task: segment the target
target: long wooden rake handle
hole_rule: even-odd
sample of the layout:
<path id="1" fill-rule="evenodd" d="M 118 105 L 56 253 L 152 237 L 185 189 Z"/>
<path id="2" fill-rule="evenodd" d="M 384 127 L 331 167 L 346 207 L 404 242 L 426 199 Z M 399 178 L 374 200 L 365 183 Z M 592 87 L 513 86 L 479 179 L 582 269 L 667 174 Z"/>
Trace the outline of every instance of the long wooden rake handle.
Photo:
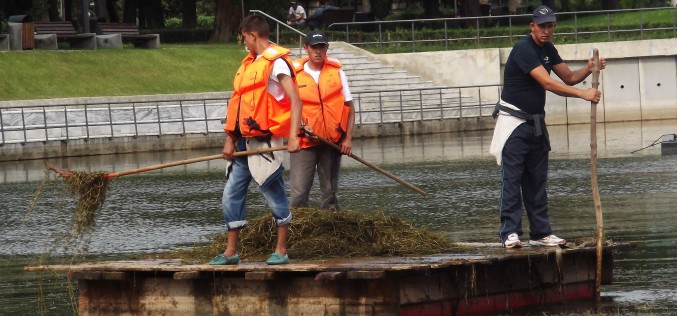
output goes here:
<path id="1" fill-rule="evenodd" d="M 116 173 L 110 173 L 104 176 L 106 178 L 111 178 L 123 176 L 133 174 L 165 168 L 176 166 L 211 160 L 220 159 L 223 157 L 221 153 L 216 155 L 214 155 L 178 161 L 161 164 L 145 167 L 124 171 Z M 260 149 L 236 152 L 232 156 L 244 156 L 256 154 L 267 153 L 275 151 L 285 150 L 288 148 L 285 146 L 277 146 L 279 147 L 264 148 Z"/>
<path id="2" fill-rule="evenodd" d="M 591 101 L 591 121 L 590 123 L 591 129 L 591 185 L 594 205 L 596 212 L 596 224 L 597 232 L 596 257 L 595 295 L 597 301 L 600 299 L 601 283 L 602 258 L 603 252 L 603 216 L 598 184 L 597 177 L 597 146 L 596 123 L 596 109 L 597 103 Z M 599 61 L 599 53 L 596 47 L 593 51 L 593 58 L 592 87 L 597 89 L 599 85 L 600 66 Z"/>
<path id="3" fill-rule="evenodd" d="M 403 180 L 388 172 L 373 164 L 368 162 L 361 158 L 351 153 L 349 156 L 350 157 L 395 181 L 411 190 L 412 190 L 424 196 L 428 195 L 426 192 L 411 184 Z M 304 129 L 304 132 L 318 139 L 325 144 L 331 147 L 340 152 L 341 148 L 337 145 L 330 141 L 315 134 L 308 130 Z"/>

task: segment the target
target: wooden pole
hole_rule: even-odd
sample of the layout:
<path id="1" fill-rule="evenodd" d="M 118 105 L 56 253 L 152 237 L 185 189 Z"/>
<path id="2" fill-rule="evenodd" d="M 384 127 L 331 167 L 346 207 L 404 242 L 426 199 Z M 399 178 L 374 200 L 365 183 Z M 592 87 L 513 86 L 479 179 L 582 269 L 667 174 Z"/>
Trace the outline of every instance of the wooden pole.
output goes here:
<path id="1" fill-rule="evenodd" d="M 149 171 L 176 166 L 211 160 L 220 159 L 223 157 L 222 154 L 218 154 L 209 156 L 189 159 L 161 164 L 145 167 L 124 171 L 116 173 L 112 173 L 105 175 L 105 178 L 112 178 L 117 177 Z M 286 150 L 287 146 L 281 146 L 277 147 L 265 148 L 255 150 L 243 151 L 234 153 L 233 156 L 244 156 L 256 154 L 267 153 L 275 151 Z"/>
<path id="2" fill-rule="evenodd" d="M 591 186 L 596 214 L 597 242 L 596 245 L 596 265 L 595 288 L 595 297 L 598 302 L 600 300 L 601 282 L 601 276 L 603 249 L 603 220 L 602 209 L 597 179 L 597 147 L 596 124 L 596 111 L 597 103 L 591 101 L 591 120 L 590 124 L 591 128 Z M 592 87 L 597 89 L 599 85 L 599 76 L 600 72 L 599 65 L 599 53 L 596 47 L 593 51 L 593 58 Z"/>
<path id="3" fill-rule="evenodd" d="M 350 157 L 369 167 L 378 172 L 386 176 L 404 186 L 424 196 L 428 195 L 426 192 L 411 184 L 382 169 L 375 165 L 370 163 L 359 157 L 351 153 L 349 156 Z M 340 151 L 340 147 L 332 142 L 315 134 L 310 131 L 304 129 L 304 132 L 318 139 L 325 144 L 335 149 L 335 150 Z"/>

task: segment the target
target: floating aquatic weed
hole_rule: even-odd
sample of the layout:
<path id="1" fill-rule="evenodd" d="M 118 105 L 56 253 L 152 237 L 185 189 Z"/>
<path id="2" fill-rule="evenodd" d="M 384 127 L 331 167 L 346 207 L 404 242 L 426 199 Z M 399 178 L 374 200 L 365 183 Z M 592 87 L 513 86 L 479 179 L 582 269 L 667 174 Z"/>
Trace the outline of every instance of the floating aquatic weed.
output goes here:
<path id="1" fill-rule="evenodd" d="M 108 188 L 109 179 L 105 177 L 108 173 L 104 172 L 89 172 L 73 171 L 71 175 L 63 178 L 70 193 L 78 198 L 73 216 L 72 225 L 72 234 L 79 236 L 83 234 L 88 233 L 95 227 L 97 213 L 101 208 L 106 198 L 106 192 Z"/>
<path id="2" fill-rule="evenodd" d="M 441 233 L 422 228 L 415 227 L 410 223 L 398 218 L 385 215 L 383 212 L 367 213 L 352 211 L 330 211 L 306 208 L 292 209 L 293 219 L 290 225 L 287 246 L 287 250 L 294 259 L 350 258 L 376 256 L 400 256 L 427 255 L 447 252 L 461 248 L 456 246 Z M 241 230 L 238 253 L 247 260 L 265 259 L 276 246 L 276 226 L 269 214 L 250 220 L 247 226 Z M 195 247 L 189 250 L 171 252 L 162 255 L 163 257 L 180 258 L 189 261 L 207 261 L 216 254 L 223 252 L 227 234 L 216 235 L 209 245 Z"/>

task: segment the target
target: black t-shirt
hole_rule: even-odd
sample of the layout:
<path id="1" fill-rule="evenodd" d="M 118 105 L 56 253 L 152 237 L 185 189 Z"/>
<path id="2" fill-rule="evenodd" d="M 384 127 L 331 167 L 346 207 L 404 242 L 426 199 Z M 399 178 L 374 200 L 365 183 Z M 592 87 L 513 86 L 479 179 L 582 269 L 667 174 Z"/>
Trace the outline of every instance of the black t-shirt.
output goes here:
<path id="1" fill-rule="evenodd" d="M 505 101 L 520 108 L 523 111 L 532 114 L 544 113 L 545 99 L 545 89 L 529 74 L 532 70 L 541 65 L 543 65 L 549 75 L 553 66 L 563 62 L 553 44 L 549 42 L 542 47 L 538 46 L 533 40 L 529 33 L 515 44 L 508 58 L 504 71 L 504 86 L 501 97 Z"/>

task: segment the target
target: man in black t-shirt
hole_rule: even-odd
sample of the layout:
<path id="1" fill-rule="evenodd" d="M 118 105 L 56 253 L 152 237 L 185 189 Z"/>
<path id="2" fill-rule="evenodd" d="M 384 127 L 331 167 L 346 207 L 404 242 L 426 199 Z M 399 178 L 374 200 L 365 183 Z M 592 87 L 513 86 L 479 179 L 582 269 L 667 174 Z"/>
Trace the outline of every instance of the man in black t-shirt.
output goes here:
<path id="1" fill-rule="evenodd" d="M 581 82 L 591 74 L 593 67 L 592 57 L 588 61 L 587 65 L 573 72 L 562 60 L 551 41 L 556 25 L 556 18 L 553 10 L 542 4 L 534 10 L 530 26 L 531 32 L 516 43 L 509 56 L 504 71 L 504 87 L 495 114 L 497 120 L 490 151 L 497 159 L 498 164 L 502 166 L 502 187 L 499 207 L 501 224 L 499 234 L 505 248 L 517 248 L 522 246 L 519 237 L 522 233 L 522 202 L 526 210 L 530 224 L 530 245 L 535 246 L 552 246 L 563 245 L 566 241 L 553 235 L 548 216 L 546 186 L 550 145 L 544 119 L 545 111 L 546 90 L 562 96 L 579 98 L 598 103 L 602 94 L 596 89 L 581 90 L 572 86 Z M 549 76 L 552 70 L 563 82 L 556 81 Z M 606 64 L 604 58 L 600 58 L 600 69 L 604 69 Z"/>

